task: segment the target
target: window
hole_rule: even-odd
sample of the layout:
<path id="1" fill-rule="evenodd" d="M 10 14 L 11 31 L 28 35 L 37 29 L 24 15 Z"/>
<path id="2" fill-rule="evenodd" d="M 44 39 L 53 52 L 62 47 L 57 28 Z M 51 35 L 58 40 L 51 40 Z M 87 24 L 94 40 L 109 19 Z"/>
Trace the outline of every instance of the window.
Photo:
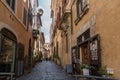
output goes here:
<path id="1" fill-rule="evenodd" d="M 32 25 L 33 16 L 31 11 L 30 10 L 29 8 L 28 13 L 28 22 L 27 26 Z"/>
<path id="2" fill-rule="evenodd" d="M 4 36 L 3 36 L 1 40 L 2 42 L 1 48 L 2 46 L 1 50 L 0 59 L 0 69 L 1 67 L 0 72 L 13 72 L 14 70 L 14 63 L 15 49 L 16 43 L 12 40 Z"/>
<path id="3" fill-rule="evenodd" d="M 89 1 L 88 3 L 88 0 L 78 0 L 77 3 L 77 16 L 80 16 L 85 10 L 86 12 L 86 9 L 88 5 Z"/>
<path id="4" fill-rule="evenodd" d="M 89 5 L 87 4 L 89 4 L 89 0 L 77 0 L 76 4 L 76 8 L 77 14 L 75 22 L 77 25 L 78 22 L 88 10 L 89 9 Z"/>
<path id="5" fill-rule="evenodd" d="M 87 7 L 88 3 L 87 1 L 89 0 L 82 0 L 82 4 L 83 10 Z"/>
<path id="6" fill-rule="evenodd" d="M 6 0 L 7 3 L 14 12 L 15 12 L 15 4 L 16 0 Z"/>
<path id="7" fill-rule="evenodd" d="M 87 29 L 84 33 L 77 38 L 77 42 L 78 44 L 85 41 L 86 40 L 90 38 L 90 29 Z"/>
<path id="8" fill-rule="evenodd" d="M 79 0 L 78 0 L 77 5 L 77 16 L 79 16 L 82 12 L 82 2 Z"/>
<path id="9" fill-rule="evenodd" d="M 65 5 L 67 2 L 67 0 L 64 0 Z"/>
<path id="10" fill-rule="evenodd" d="M 62 8 L 63 11 L 68 2 L 68 0 L 62 0 L 62 6 L 63 10 Z"/>
<path id="11" fill-rule="evenodd" d="M 27 25 L 27 11 L 24 7 L 23 16 L 23 23 L 26 27 Z"/>

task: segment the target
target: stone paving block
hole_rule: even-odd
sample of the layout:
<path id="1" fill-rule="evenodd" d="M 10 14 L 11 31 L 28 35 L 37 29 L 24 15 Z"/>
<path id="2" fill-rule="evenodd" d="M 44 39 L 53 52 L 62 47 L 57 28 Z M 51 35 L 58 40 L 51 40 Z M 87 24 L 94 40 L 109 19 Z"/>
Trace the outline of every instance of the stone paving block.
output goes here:
<path id="1" fill-rule="evenodd" d="M 63 70 L 62 69 L 62 68 L 51 61 L 43 61 L 41 62 L 35 66 L 32 70 L 32 72 L 26 75 L 24 75 L 21 77 L 16 80 L 76 80 L 74 78 L 70 76 Z"/>

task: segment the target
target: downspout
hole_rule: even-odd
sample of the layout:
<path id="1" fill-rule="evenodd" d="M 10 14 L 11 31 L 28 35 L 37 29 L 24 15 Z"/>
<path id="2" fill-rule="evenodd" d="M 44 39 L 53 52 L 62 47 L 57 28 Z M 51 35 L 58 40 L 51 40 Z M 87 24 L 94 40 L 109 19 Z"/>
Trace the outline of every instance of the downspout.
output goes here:
<path id="1" fill-rule="evenodd" d="M 72 0 L 71 6 L 70 11 L 71 9 L 71 16 L 70 14 L 71 18 L 71 21 L 70 19 L 71 23 L 71 42 L 70 40 L 71 47 L 70 51 L 71 50 L 70 54 L 71 52 L 70 57 L 70 63 L 72 66 L 72 41 L 73 29 L 73 21 L 72 16 L 73 18 L 72 13 L 72 8 L 75 0 L 74 1 Z"/>

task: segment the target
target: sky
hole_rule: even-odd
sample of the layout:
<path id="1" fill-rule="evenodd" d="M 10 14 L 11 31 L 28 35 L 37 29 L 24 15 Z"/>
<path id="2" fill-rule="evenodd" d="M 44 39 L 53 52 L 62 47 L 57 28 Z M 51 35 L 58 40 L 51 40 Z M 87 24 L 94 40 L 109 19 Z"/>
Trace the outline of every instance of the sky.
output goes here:
<path id="1" fill-rule="evenodd" d="M 50 42 L 50 38 L 49 35 L 50 37 L 49 29 L 50 31 L 51 19 L 50 17 L 51 13 L 50 7 L 51 5 L 51 0 L 38 0 L 39 2 L 39 8 L 42 8 L 44 12 L 41 18 L 42 22 L 42 26 L 41 31 L 44 32 L 45 40 L 46 43 Z"/>

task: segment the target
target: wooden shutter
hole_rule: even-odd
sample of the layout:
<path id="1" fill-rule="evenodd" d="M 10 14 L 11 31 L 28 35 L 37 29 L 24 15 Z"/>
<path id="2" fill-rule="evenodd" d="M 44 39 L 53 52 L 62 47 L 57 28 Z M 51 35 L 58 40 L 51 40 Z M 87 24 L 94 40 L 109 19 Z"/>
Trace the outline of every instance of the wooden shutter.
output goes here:
<path id="1" fill-rule="evenodd" d="M 24 54 L 24 45 L 22 43 L 18 43 L 18 58 L 19 60 L 23 60 Z"/>

